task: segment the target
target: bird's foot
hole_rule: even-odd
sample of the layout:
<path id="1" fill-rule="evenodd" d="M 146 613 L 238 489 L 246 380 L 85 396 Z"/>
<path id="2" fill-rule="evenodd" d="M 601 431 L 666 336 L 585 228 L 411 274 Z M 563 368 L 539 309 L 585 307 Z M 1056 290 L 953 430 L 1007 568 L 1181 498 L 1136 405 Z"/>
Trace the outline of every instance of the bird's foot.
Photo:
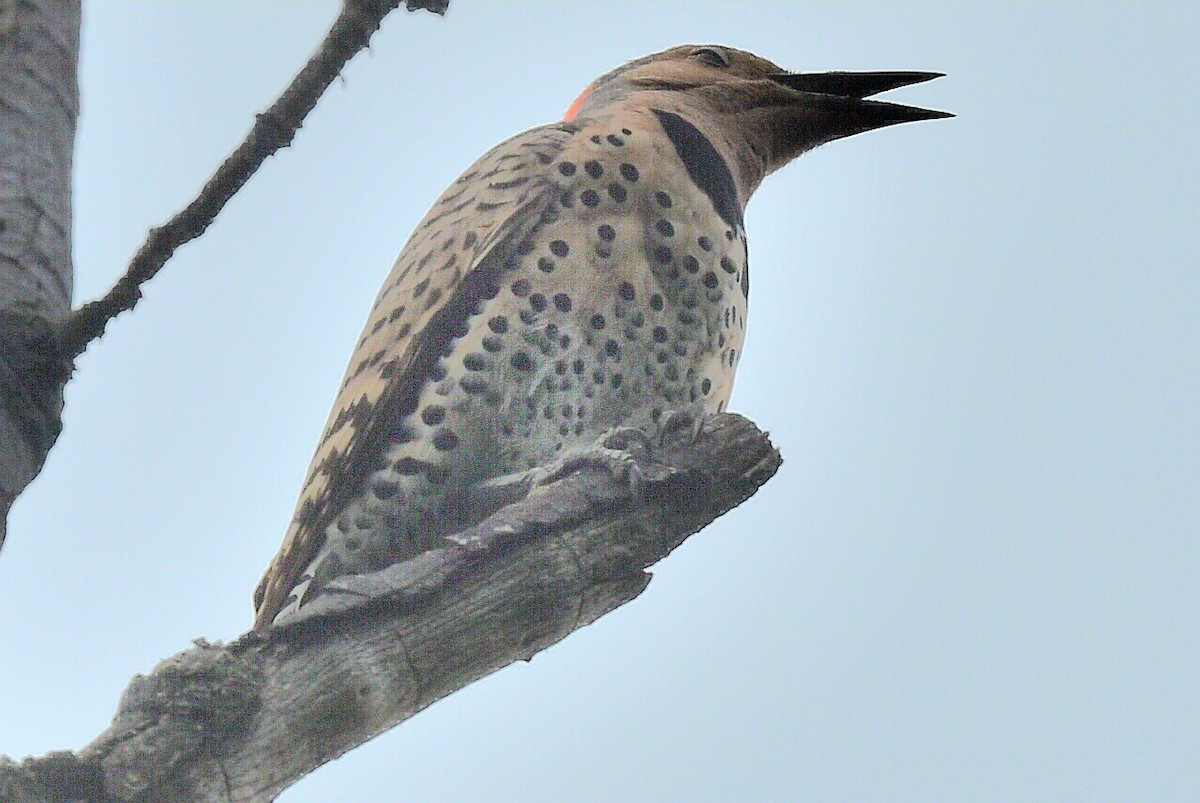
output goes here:
<path id="1" fill-rule="evenodd" d="M 608 471 L 614 479 L 626 484 L 637 496 L 645 482 L 639 463 L 647 460 L 652 449 L 652 439 L 642 430 L 629 427 L 620 427 L 609 431 L 589 445 L 570 448 L 549 465 L 533 469 L 529 476 L 531 489 L 550 484 L 581 469 L 597 467 Z"/>

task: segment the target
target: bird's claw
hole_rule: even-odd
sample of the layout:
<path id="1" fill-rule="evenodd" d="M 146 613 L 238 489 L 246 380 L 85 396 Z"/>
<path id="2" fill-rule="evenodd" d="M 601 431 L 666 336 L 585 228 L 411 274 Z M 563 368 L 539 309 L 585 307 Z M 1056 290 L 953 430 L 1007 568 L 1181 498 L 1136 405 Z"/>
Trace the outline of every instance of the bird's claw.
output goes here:
<path id="1" fill-rule="evenodd" d="M 640 496 L 646 481 L 638 462 L 647 459 L 653 446 L 652 439 L 644 432 L 636 428 L 622 427 L 610 431 L 589 445 L 570 449 L 561 455 L 550 465 L 534 469 L 530 475 L 532 488 L 548 485 L 582 468 L 597 467 L 608 470 L 613 478 L 629 487 L 635 496 Z"/>
<path id="2" fill-rule="evenodd" d="M 667 410 L 658 418 L 658 426 L 657 441 L 660 446 L 666 443 L 675 433 L 686 432 L 692 441 L 698 439 L 704 424 L 705 416 L 679 410 Z"/>

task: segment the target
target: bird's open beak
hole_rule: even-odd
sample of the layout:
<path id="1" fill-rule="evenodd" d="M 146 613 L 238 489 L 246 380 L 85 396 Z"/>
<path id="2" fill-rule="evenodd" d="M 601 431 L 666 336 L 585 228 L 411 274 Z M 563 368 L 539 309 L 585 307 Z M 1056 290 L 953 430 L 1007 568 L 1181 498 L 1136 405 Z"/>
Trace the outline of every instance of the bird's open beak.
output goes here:
<path id="1" fill-rule="evenodd" d="M 805 96 L 806 105 L 832 112 L 836 110 L 856 120 L 851 129 L 837 135 L 842 136 L 900 123 L 954 117 L 952 113 L 865 99 L 871 96 L 894 89 L 943 77 L 944 73 L 930 72 L 827 72 L 823 73 L 781 73 L 770 76 L 771 80 Z"/>

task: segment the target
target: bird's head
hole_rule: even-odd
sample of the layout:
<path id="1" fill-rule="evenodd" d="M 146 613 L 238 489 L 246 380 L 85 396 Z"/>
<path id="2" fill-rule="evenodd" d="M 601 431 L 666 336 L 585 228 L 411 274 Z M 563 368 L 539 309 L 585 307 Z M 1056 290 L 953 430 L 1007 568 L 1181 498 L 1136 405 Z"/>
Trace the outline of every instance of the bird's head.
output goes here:
<path id="1" fill-rule="evenodd" d="M 681 117 L 710 141 L 730 165 L 743 206 L 764 176 L 779 169 L 801 154 L 826 142 L 898 123 L 950 117 L 950 113 L 870 100 L 871 95 L 942 76 L 932 72 L 853 72 L 793 73 L 749 52 L 716 45 L 684 45 L 634 60 L 600 77 L 587 88 L 567 113 L 567 119 L 601 118 L 620 109 L 645 107 Z"/>

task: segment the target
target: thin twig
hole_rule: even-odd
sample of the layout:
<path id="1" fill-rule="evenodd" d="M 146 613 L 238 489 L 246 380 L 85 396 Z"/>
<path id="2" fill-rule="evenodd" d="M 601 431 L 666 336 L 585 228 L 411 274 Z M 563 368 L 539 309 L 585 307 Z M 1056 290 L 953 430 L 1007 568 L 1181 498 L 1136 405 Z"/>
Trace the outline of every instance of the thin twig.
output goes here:
<path id="1" fill-rule="evenodd" d="M 194 200 L 162 226 L 152 229 L 126 271 L 105 297 L 82 306 L 67 320 L 62 337 L 63 356 L 72 360 L 83 352 L 90 342 L 103 334 L 108 322 L 118 314 L 132 309 L 141 297 L 141 286 L 156 275 L 179 247 L 203 234 L 223 208 L 269 156 L 288 145 L 317 101 L 350 59 L 366 46 L 386 15 L 400 5 L 401 0 L 344 0 L 342 9 L 317 52 L 268 110 L 258 115 L 245 139 L 217 170 Z M 444 13 L 450 0 L 404 0 L 407 9 Z"/>

